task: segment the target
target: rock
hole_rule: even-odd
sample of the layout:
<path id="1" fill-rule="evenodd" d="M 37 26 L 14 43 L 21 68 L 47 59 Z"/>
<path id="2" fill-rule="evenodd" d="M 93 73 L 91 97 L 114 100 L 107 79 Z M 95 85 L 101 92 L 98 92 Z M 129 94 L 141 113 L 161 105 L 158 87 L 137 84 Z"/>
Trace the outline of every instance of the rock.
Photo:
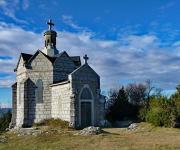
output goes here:
<path id="1" fill-rule="evenodd" d="M 0 136 L 0 143 L 7 143 L 8 138 L 5 136 Z"/>
<path id="2" fill-rule="evenodd" d="M 85 128 L 77 133 L 76 135 L 97 135 L 102 133 L 102 129 L 99 127 L 90 126 L 90 127 Z"/>
<path id="3" fill-rule="evenodd" d="M 31 135 L 36 136 L 42 133 L 42 131 L 40 130 L 35 129 L 31 128 L 18 128 L 20 129 L 15 129 L 10 131 L 18 134 L 18 136 L 22 136 Z"/>
<path id="4" fill-rule="evenodd" d="M 134 123 L 130 124 L 130 126 L 126 129 L 133 131 L 138 129 L 138 125 L 135 123 Z"/>
<path id="5" fill-rule="evenodd" d="M 9 131 L 10 129 L 11 128 L 6 128 L 5 131 Z"/>

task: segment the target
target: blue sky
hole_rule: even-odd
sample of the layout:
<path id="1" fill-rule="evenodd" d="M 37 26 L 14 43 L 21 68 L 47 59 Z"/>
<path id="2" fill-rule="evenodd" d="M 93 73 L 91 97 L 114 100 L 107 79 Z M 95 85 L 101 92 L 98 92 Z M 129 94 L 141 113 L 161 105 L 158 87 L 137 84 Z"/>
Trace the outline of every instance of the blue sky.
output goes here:
<path id="1" fill-rule="evenodd" d="M 15 80 L 15 75 L 13 71 L 21 52 L 33 53 L 38 49 L 43 48 L 43 33 L 47 28 L 46 21 L 51 17 L 55 24 L 54 29 L 58 32 L 57 47 L 60 51 L 65 50 L 71 55 L 78 55 L 83 56 L 86 52 L 90 58 L 89 63 L 101 76 L 102 89 L 107 89 L 131 82 L 142 82 L 148 79 L 152 80 L 155 85 L 165 90 L 165 93 L 171 93 L 180 80 L 180 1 L 176 0 L 87 0 L 37 0 L 0 0 L 0 103 L 5 106 L 11 105 L 11 91 L 10 86 Z"/>

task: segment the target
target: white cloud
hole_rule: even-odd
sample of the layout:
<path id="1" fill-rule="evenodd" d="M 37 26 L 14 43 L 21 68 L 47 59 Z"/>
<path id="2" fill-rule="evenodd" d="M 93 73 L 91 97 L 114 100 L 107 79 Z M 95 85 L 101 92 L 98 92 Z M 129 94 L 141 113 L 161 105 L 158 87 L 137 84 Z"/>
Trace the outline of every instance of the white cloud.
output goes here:
<path id="1" fill-rule="evenodd" d="M 115 41 L 95 39 L 92 39 L 91 34 L 75 34 L 64 32 L 66 33 L 61 33 L 61 37 L 58 42 L 60 47 L 64 49 L 70 49 L 69 53 L 81 55 L 87 53 L 90 57 L 90 62 L 97 72 L 101 74 L 102 80 L 102 85 L 107 87 L 115 83 L 118 83 L 124 80 L 139 81 L 143 81 L 147 79 L 150 79 L 154 81 L 164 88 L 174 88 L 180 79 L 179 75 L 180 73 L 180 66 L 179 68 L 180 61 L 180 57 L 176 56 L 176 51 L 169 47 L 165 48 L 160 47 L 161 44 L 159 38 L 153 35 L 145 35 L 137 36 L 131 35 L 127 36 Z M 80 40 L 83 35 L 86 40 Z"/>
<path id="2" fill-rule="evenodd" d="M 3 7 L 7 4 L 6 1 L 7 0 L 0 0 L 0 6 L 4 6 Z"/>
<path id="3" fill-rule="evenodd" d="M 65 50 L 71 55 L 78 55 L 82 56 L 87 53 L 90 58 L 89 62 L 92 67 L 100 74 L 102 87 L 109 88 L 115 84 L 124 83 L 124 81 L 134 81 L 138 82 L 150 79 L 156 83 L 161 87 L 165 89 L 173 89 L 180 80 L 180 55 L 176 55 L 178 53 L 180 54 L 180 49 L 178 49 L 179 44 L 175 43 L 172 47 L 161 48 L 162 41 L 156 36 L 147 34 L 143 35 L 127 35 L 117 40 L 110 40 L 94 39 L 94 33 L 84 31 L 76 33 L 71 33 L 66 31 L 62 32 L 58 32 L 57 47 L 60 51 Z M 26 31 L 19 27 L 2 23 L 0 25 L 0 35 L 4 35 L 0 37 L 0 48 L 1 46 L 0 56 L 10 56 L 14 59 L 8 61 L 4 60 L 0 60 L 0 72 L 11 74 L 6 77 L 1 77 L 0 82 L 0 86 L 9 86 L 14 79 L 14 77 L 11 72 L 15 65 L 19 56 L 20 51 L 28 53 L 34 53 L 38 48 L 42 48 L 43 44 L 43 33 L 38 34 L 30 31 Z"/>
<path id="4" fill-rule="evenodd" d="M 12 108 L 12 104 L 8 103 L 0 103 L 0 109 L 3 108 Z"/>
<path id="5" fill-rule="evenodd" d="M 63 22 L 72 28 L 76 30 L 84 30 L 82 31 L 87 30 L 88 32 L 88 28 L 82 27 L 78 25 L 78 24 L 73 21 L 73 17 L 69 15 L 62 15 L 62 18 Z"/>
<path id="6" fill-rule="evenodd" d="M 10 25 L 4 23 L 0 23 L 0 33 L 1 35 L 0 40 L 0 44 L 1 48 L 0 55 L 10 55 L 14 57 L 15 56 L 21 52 L 23 52 L 34 51 L 43 46 L 42 44 L 43 42 L 41 39 L 41 35 L 30 31 L 26 31 L 19 27 L 18 26 Z"/>
<path id="7" fill-rule="evenodd" d="M 24 20 L 20 19 L 16 16 L 16 12 L 20 7 L 20 1 L 18 0 L 12 0 L 14 1 L 8 0 L 0 0 L 0 9 L 4 14 L 5 15 L 11 18 L 15 21 L 19 23 L 26 24 L 28 23 Z M 28 7 L 28 1 L 26 0 L 24 0 L 23 5 L 22 4 L 23 9 Z"/>
<path id="8" fill-rule="evenodd" d="M 75 29 L 81 29 L 81 27 L 74 23 L 73 20 L 72 16 L 66 15 L 62 15 L 63 22 Z"/>
<path id="9" fill-rule="evenodd" d="M 15 76 L 14 75 L 10 75 L 5 77 L 0 77 L 0 87 L 10 87 L 15 81 Z"/>

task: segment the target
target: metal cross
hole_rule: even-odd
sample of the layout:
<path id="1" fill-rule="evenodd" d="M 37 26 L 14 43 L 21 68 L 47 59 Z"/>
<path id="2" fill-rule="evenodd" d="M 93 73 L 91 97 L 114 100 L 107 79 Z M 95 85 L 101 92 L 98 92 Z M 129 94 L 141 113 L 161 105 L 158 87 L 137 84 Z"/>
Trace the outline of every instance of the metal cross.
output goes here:
<path id="1" fill-rule="evenodd" d="M 86 53 L 84 57 L 83 57 L 85 61 L 85 64 L 87 64 L 87 61 L 89 58 Z"/>
<path id="2" fill-rule="evenodd" d="M 49 21 L 47 23 L 49 27 L 49 31 L 50 30 L 53 28 L 51 27 L 55 25 L 54 24 L 50 18 Z"/>

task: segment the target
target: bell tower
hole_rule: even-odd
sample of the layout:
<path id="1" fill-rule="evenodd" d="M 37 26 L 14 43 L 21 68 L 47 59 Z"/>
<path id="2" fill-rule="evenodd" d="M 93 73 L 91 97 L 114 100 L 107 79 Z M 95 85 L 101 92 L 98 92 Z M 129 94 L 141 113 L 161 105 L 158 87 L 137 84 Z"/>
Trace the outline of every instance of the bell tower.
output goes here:
<path id="1" fill-rule="evenodd" d="M 43 53 L 44 53 L 49 56 L 53 57 L 54 55 L 58 54 L 58 50 L 56 48 L 56 40 L 57 34 L 56 32 L 52 30 L 52 26 L 54 26 L 54 24 L 50 18 L 48 22 L 47 21 L 48 26 L 48 30 L 44 33 L 44 37 L 45 43 L 44 42 L 45 46 L 43 50 L 42 49 Z"/>

